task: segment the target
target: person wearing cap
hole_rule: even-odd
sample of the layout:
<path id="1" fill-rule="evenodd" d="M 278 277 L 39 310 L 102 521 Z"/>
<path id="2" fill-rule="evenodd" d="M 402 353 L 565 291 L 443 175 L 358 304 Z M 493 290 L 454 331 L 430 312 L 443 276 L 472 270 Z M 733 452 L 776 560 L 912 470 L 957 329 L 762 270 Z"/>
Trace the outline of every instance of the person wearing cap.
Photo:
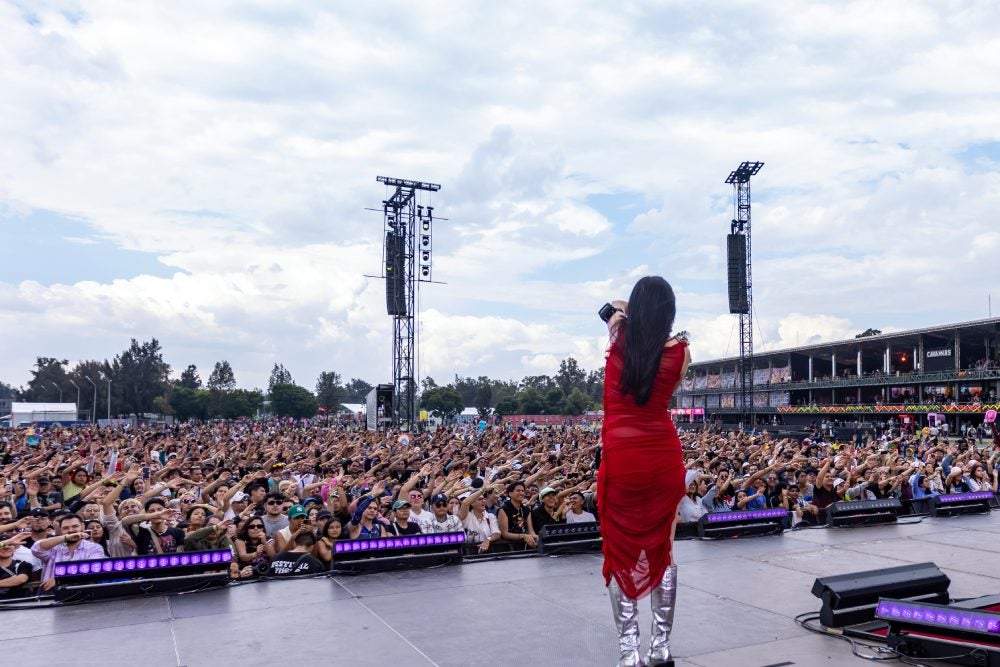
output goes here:
<path id="1" fill-rule="evenodd" d="M 25 597 L 30 594 L 26 586 L 31 576 L 33 568 L 29 562 L 15 558 L 16 551 L 26 543 L 28 533 L 0 534 L 0 600 Z"/>
<path id="2" fill-rule="evenodd" d="M 421 530 L 418 524 L 409 521 L 411 505 L 408 500 L 400 499 L 393 502 L 391 507 L 393 516 L 392 521 L 387 525 L 387 530 L 390 534 L 397 535 L 409 535 L 420 534 Z"/>
<path id="3" fill-rule="evenodd" d="M 28 479 L 26 483 L 26 491 L 29 507 L 39 507 L 47 510 L 51 512 L 61 508 L 63 504 L 63 497 L 61 491 L 53 487 L 50 477 L 44 474 L 40 474 L 35 480 Z"/>
<path id="4" fill-rule="evenodd" d="M 449 513 L 449 497 L 444 493 L 436 493 L 431 500 L 431 507 L 433 514 L 433 519 L 428 523 L 429 528 L 428 533 L 446 533 L 463 531 L 462 523 L 457 516 Z"/>
<path id="5" fill-rule="evenodd" d="M 563 515 L 563 509 L 560 505 L 560 499 L 558 491 L 551 486 L 546 486 L 539 491 L 539 502 L 532 511 L 531 515 L 532 525 L 535 531 L 540 532 L 546 525 L 556 525 L 565 523 L 565 519 Z"/>
<path id="6" fill-rule="evenodd" d="M 30 548 L 36 542 L 47 538 L 51 536 L 51 522 L 49 512 L 41 508 L 35 508 L 29 511 L 30 523 L 30 533 L 24 542 L 24 547 Z"/>
<path id="7" fill-rule="evenodd" d="M 312 528 L 308 520 L 308 511 L 300 504 L 294 504 L 287 510 L 288 525 L 277 532 L 275 536 L 275 550 L 278 552 L 283 552 L 290 549 L 296 535 L 305 532 L 311 532 Z"/>

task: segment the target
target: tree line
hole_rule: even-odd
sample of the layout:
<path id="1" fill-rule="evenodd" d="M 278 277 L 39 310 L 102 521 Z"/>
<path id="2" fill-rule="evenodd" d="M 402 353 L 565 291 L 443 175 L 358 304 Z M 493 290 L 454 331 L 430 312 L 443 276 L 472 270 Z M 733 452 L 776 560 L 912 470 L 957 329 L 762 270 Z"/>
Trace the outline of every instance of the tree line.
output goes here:
<path id="1" fill-rule="evenodd" d="M 266 388 L 240 388 L 229 360 L 216 361 L 206 381 L 196 364 L 189 364 L 173 379 L 171 366 L 165 362 L 159 341 L 154 338 L 142 343 L 133 338 L 127 348 L 109 360 L 83 360 L 70 367 L 69 360 L 37 356 L 27 385 L 19 388 L 0 382 L 0 397 L 29 402 L 77 402 L 79 412 L 99 418 L 170 414 L 179 420 L 251 417 L 267 414 L 300 418 L 341 411 L 343 404 L 364 403 L 373 385 L 357 377 L 345 382 L 336 371 L 321 371 L 312 390 L 297 384 L 282 363 L 275 363 Z M 421 406 L 439 417 L 451 417 L 472 406 L 482 415 L 539 414 L 577 415 L 602 405 L 604 369 L 586 372 L 572 356 L 560 362 L 557 374 L 528 376 L 519 381 L 455 375 L 453 382 L 440 386 L 430 376 L 421 381 Z"/>

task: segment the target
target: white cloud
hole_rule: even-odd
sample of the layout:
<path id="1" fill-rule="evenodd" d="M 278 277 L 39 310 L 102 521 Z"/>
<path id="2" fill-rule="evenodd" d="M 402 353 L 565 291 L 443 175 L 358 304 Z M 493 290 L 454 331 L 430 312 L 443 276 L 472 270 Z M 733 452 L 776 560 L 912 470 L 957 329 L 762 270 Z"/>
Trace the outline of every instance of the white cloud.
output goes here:
<path id="1" fill-rule="evenodd" d="M 734 353 L 732 318 L 726 312 L 723 245 L 733 207 L 725 176 L 743 158 L 766 161 L 754 184 L 755 301 L 765 341 L 784 345 L 853 334 L 870 326 L 885 329 L 980 317 L 986 291 L 998 292 L 992 217 L 1000 204 L 994 163 L 969 160 L 962 151 L 982 145 L 1000 155 L 1000 117 L 995 112 L 1000 69 L 996 6 L 918 2 L 734 5 L 713 13 L 694 2 L 631 5 L 532 3 L 511 8 L 453 3 L 278 7 L 261 2 L 79 3 L 68 0 L 0 5 L 0 138 L 6 165 L 0 177 L 0 225 L 19 225 L 31 211 L 44 210 L 87 225 L 86 233 L 51 230 L 51 241 L 87 249 L 92 239 L 153 254 L 174 273 L 165 277 L 123 275 L 109 282 L 11 279 L 0 283 L 0 320 L 10 352 L 0 361 L 0 380 L 24 383 L 35 355 L 102 359 L 127 346 L 128 338 L 158 336 L 175 368 L 230 358 L 242 384 L 263 384 L 273 361 L 282 361 L 304 385 L 324 369 L 377 382 L 389 375 L 390 330 L 381 282 L 362 277 L 381 268 L 380 231 L 378 174 L 438 181 L 434 253 L 437 284 L 424 290 L 422 364 L 442 378 L 454 372 L 512 377 L 553 370 L 570 353 L 591 369 L 604 358 L 596 307 L 611 297 L 626 297 L 636 277 L 662 271 L 678 290 L 678 327 L 691 330 L 696 358 Z M 642 213 L 618 221 L 589 196 L 635 192 Z"/>

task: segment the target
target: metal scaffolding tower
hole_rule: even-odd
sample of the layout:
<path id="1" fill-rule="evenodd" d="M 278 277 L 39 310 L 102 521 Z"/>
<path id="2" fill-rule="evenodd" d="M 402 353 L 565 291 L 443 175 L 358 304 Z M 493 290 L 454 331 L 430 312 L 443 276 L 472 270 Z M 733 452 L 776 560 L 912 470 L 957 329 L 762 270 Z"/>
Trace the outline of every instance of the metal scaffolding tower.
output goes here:
<path id="1" fill-rule="evenodd" d="M 740 351 L 738 373 L 739 398 L 736 407 L 740 409 L 744 428 L 752 429 L 756 426 L 753 401 L 753 368 L 754 364 L 753 341 L 752 266 L 751 243 L 751 194 L 750 179 L 763 168 L 764 163 L 744 161 L 726 178 L 725 183 L 733 185 L 734 201 L 734 218 L 731 223 L 730 236 L 744 237 L 745 242 L 744 283 L 738 287 L 744 289 L 746 294 L 739 294 L 736 305 L 733 299 L 733 275 L 730 276 L 730 311 L 739 315 Z M 731 251 L 730 256 L 730 266 L 731 272 L 737 268 L 732 266 L 733 256 Z"/>
<path id="2" fill-rule="evenodd" d="M 392 357 L 393 377 L 392 424 L 397 427 L 415 427 L 418 415 L 416 401 L 418 342 L 416 324 L 419 307 L 419 283 L 431 281 L 433 207 L 417 204 L 417 191 L 437 192 L 441 186 L 437 184 L 379 176 L 376 180 L 395 190 L 382 202 L 383 218 L 383 277 L 386 282 L 387 312 L 393 319 L 393 336 Z"/>

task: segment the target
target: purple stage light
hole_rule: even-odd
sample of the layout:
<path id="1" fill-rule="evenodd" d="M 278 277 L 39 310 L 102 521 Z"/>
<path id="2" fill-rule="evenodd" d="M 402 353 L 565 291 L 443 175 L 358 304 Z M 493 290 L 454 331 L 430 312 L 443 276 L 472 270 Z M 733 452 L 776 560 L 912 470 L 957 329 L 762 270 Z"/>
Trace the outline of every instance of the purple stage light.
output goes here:
<path id="1" fill-rule="evenodd" d="M 113 571 L 120 572 L 125 570 L 125 561 L 117 559 L 113 563 Z"/>
<path id="2" fill-rule="evenodd" d="M 974 492 L 968 493 L 947 494 L 941 495 L 935 497 L 937 503 L 947 503 L 969 501 L 973 501 L 990 500 L 994 498 L 994 493 L 990 492 Z"/>
<path id="3" fill-rule="evenodd" d="M 883 620 L 908 622 L 917 625 L 923 625 L 984 634 L 1000 634 L 1000 615 L 994 613 L 971 610 L 962 610 L 944 606 L 892 600 L 880 600 L 876 609 L 876 617 Z"/>
<path id="4" fill-rule="evenodd" d="M 90 564 L 88 563 L 81 563 L 80 566 L 79 570 L 80 574 L 88 574 L 90 571 Z"/>
<path id="5" fill-rule="evenodd" d="M 56 565 L 54 569 L 54 576 L 59 577 L 65 576 L 67 569 L 65 565 Z"/>
<path id="6" fill-rule="evenodd" d="M 428 543 L 426 537 L 418 537 L 417 539 L 416 537 L 416 542 L 417 546 L 424 546 Z"/>
<path id="7" fill-rule="evenodd" d="M 113 560 L 108 560 L 100 563 L 100 568 L 102 572 L 111 572 L 113 569 Z M 95 570 L 96 572 L 96 567 Z"/>
<path id="8" fill-rule="evenodd" d="M 180 556 L 171 556 L 169 559 L 169 566 L 174 567 L 178 566 L 180 563 Z"/>
<path id="9" fill-rule="evenodd" d="M 125 568 L 130 571 L 135 570 L 136 566 L 136 561 L 133 557 L 125 561 Z"/>
<path id="10" fill-rule="evenodd" d="M 70 564 L 67 567 L 66 575 L 70 576 L 77 575 L 79 571 L 79 566 L 76 564 Z"/>
<path id="11" fill-rule="evenodd" d="M 713 513 L 705 515 L 708 523 L 736 522 L 740 521 L 785 518 L 789 511 L 781 509 L 763 509 L 765 510 L 740 511 Z"/>
<path id="12" fill-rule="evenodd" d="M 228 562 L 233 556 L 228 549 L 209 552 L 200 552 L 163 555 L 122 559 L 111 558 L 99 559 L 92 559 L 71 563 L 57 564 L 54 569 L 55 576 L 61 578 L 78 576 L 82 577 L 99 578 L 103 575 L 131 573 L 135 576 L 140 576 L 140 572 L 160 568 L 189 568 L 194 566 Z"/>
<path id="13" fill-rule="evenodd" d="M 188 554 L 182 554 L 180 557 L 180 564 L 185 566 L 191 564 L 191 556 Z"/>

